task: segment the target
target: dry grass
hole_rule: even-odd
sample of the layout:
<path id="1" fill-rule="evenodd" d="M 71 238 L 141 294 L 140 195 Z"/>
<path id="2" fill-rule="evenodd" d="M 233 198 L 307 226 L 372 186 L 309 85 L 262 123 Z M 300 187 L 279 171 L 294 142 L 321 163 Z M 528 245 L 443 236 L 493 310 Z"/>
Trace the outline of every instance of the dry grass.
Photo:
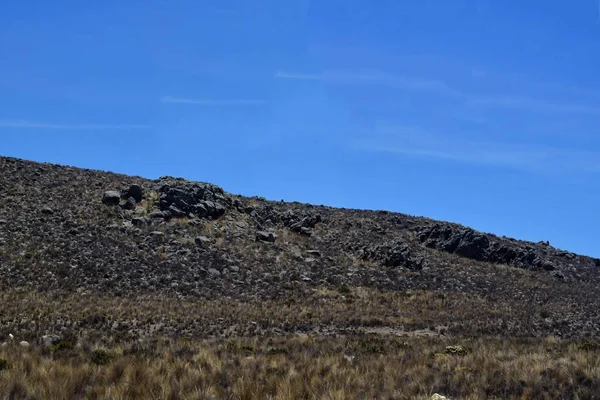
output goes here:
<path id="1" fill-rule="evenodd" d="M 165 339 L 154 342 L 128 343 L 106 350 L 110 356 L 106 365 L 98 365 L 92 357 L 94 347 L 88 345 L 52 353 L 42 348 L 23 349 L 16 346 L 0 348 L 0 359 L 6 359 L 7 368 L 0 372 L 0 391 L 5 399 L 121 399 L 125 398 L 170 399 L 342 399 L 354 398 L 403 399 L 428 398 L 437 391 L 451 398 L 479 399 L 508 398 L 521 399 L 594 398 L 600 389 L 600 352 L 580 349 L 576 344 L 555 340 L 520 341 L 489 338 L 459 341 L 469 350 L 465 355 L 446 355 L 443 349 L 457 340 L 429 338 L 387 338 L 364 336 L 339 338 L 286 337 L 282 338 L 215 339 L 194 341 Z"/>
<path id="2" fill-rule="evenodd" d="M 122 297 L 82 292 L 78 293 L 50 294 L 23 289 L 3 291 L 0 295 L 0 303 L 4 305 L 0 318 L 0 340 L 10 332 L 26 340 L 35 340 L 47 333 L 63 332 L 73 337 L 105 341 L 107 345 L 137 338 L 158 335 L 199 338 L 210 336 L 230 337 L 259 335 L 266 336 L 279 336 L 297 333 L 318 334 L 353 334 L 376 328 L 387 329 L 394 332 L 411 332 L 423 330 L 452 335 L 487 335 L 505 331 L 509 325 L 515 329 L 530 323 L 522 311 L 510 309 L 508 305 L 478 296 L 458 293 L 441 294 L 429 291 L 380 291 L 368 288 L 344 286 L 338 288 L 322 286 L 294 296 L 287 296 L 282 299 L 265 300 L 248 298 L 244 300 L 219 297 L 213 300 L 184 299 L 159 295 L 145 295 Z"/>

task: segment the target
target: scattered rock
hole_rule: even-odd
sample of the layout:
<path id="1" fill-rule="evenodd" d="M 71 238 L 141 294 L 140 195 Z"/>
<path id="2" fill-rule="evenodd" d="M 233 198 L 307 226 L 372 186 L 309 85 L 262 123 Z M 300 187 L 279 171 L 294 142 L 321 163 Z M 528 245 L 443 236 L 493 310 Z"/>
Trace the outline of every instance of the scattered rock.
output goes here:
<path id="1" fill-rule="evenodd" d="M 117 191 L 106 191 L 103 196 L 102 203 L 108 206 L 115 206 L 119 205 L 121 197 L 121 194 Z"/>
<path id="2" fill-rule="evenodd" d="M 263 231 L 259 231 L 256 233 L 256 237 L 257 241 L 270 242 L 275 242 L 278 236 L 275 233 L 271 232 Z"/>
<path id="3" fill-rule="evenodd" d="M 151 224 L 151 220 L 147 218 L 143 217 L 133 217 L 131 221 L 133 225 L 134 226 L 140 228 L 145 227 Z"/>
<path id="4" fill-rule="evenodd" d="M 30 344 L 26 341 L 22 341 L 19 343 L 20 347 L 25 348 L 29 348 L 30 346 Z"/>
<path id="5" fill-rule="evenodd" d="M 211 241 L 210 239 L 204 236 L 199 236 L 195 238 L 195 243 L 199 246 L 203 247 L 207 247 L 210 245 Z"/>

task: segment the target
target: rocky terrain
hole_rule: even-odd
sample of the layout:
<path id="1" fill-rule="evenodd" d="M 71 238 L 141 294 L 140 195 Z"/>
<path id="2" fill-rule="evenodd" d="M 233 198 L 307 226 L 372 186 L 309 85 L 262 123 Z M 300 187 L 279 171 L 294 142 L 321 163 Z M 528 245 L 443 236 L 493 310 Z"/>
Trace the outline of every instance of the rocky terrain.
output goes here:
<path id="1" fill-rule="evenodd" d="M 525 336 L 551 335 L 568 338 L 596 338 L 600 336 L 600 260 L 557 249 L 546 242 L 533 243 L 482 233 L 459 225 L 384 211 L 353 210 L 273 201 L 230 194 L 216 185 L 169 177 L 152 180 L 109 173 L 0 157 L 0 292 L 5 306 L 0 311 L 0 342 L 10 331 L 39 334 L 60 331 L 124 332 L 134 336 L 160 328 L 163 334 L 218 336 L 230 334 L 317 332 L 331 334 L 369 330 L 373 332 L 428 332 L 432 334 L 483 334 Z M 272 311 L 269 317 L 254 315 L 250 307 Z M 116 312 L 124 307 L 113 299 L 130 303 L 131 313 Z M 150 307 L 154 304 L 169 308 L 163 314 Z M 81 303 L 81 313 L 67 301 Z"/>

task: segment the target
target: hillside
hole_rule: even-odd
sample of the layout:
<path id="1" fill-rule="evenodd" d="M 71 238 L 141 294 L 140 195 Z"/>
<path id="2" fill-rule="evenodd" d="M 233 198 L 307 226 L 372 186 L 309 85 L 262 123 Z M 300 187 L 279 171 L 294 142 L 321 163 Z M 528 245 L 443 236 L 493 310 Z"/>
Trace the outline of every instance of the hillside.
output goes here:
<path id="1" fill-rule="evenodd" d="M 370 338 L 367 343 L 384 353 L 395 347 L 394 337 L 417 338 L 419 351 L 433 343 L 450 344 L 471 338 L 551 338 L 583 341 L 600 337 L 600 260 L 553 248 L 549 243 L 532 243 L 478 232 L 464 226 L 391 212 L 342 209 L 252 198 L 226 193 L 219 186 L 169 177 L 151 180 L 112 173 L 0 157 L 0 305 L 0 342 L 9 340 L 9 333 L 32 343 L 70 341 L 111 347 L 144 340 L 213 340 L 263 337 L 255 348 L 291 337 L 331 338 L 334 344 L 342 338 Z M 432 377 L 431 386 L 451 391 L 456 383 L 450 379 L 444 386 Z M 511 388 L 500 387 L 497 393 L 522 393 L 527 383 Z M 473 387 L 456 387 L 456 395 L 463 395 Z M 417 383 L 412 394 L 428 394 Z M 337 345 L 324 341 L 323 349 L 338 349 Z"/>
<path id="2" fill-rule="evenodd" d="M 552 248 L 546 243 L 529 243 L 482 233 L 457 225 L 388 212 L 339 209 L 305 204 L 276 202 L 228 194 L 214 185 L 167 177 L 155 180 L 0 157 L 0 286 L 3 292 L 34 289 L 46 296 L 86 295 L 91 296 L 163 296 L 174 301 L 217 301 L 225 298 L 224 304 L 278 304 L 336 309 L 350 304 L 359 314 L 336 319 L 337 313 L 320 317 L 314 311 L 311 319 L 281 325 L 284 321 L 266 324 L 265 329 L 284 332 L 352 329 L 377 326 L 408 330 L 442 327 L 449 334 L 554 335 L 568 337 L 596 337 L 600 335 L 599 279 L 600 261 Z M 410 309 L 420 302 L 431 305 L 417 315 L 412 315 Z M 3 328 L 15 329 L 13 320 L 2 317 Z M 222 334 L 203 327 L 196 334 Z M 366 305 L 379 312 L 361 315 Z M 343 301 L 331 293 L 342 292 Z M 221 329 L 228 329 L 226 320 Z"/>

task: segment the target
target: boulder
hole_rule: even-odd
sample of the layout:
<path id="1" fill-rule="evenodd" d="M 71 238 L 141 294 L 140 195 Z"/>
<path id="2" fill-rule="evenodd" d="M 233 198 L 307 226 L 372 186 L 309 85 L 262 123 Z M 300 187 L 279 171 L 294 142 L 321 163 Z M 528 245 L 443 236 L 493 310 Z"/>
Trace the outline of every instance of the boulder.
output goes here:
<path id="1" fill-rule="evenodd" d="M 134 199 L 137 203 L 141 202 L 143 198 L 144 192 L 143 188 L 140 185 L 134 184 L 129 187 L 129 188 L 127 192 L 128 196 Z"/>
<path id="2" fill-rule="evenodd" d="M 266 231 L 259 231 L 256 233 L 256 237 L 257 241 L 268 242 L 275 242 L 277 238 L 277 236 L 275 233 Z"/>
<path id="3" fill-rule="evenodd" d="M 45 215 L 52 215 L 54 213 L 53 209 L 47 206 L 46 206 L 41 209 L 41 213 Z"/>
<path id="4" fill-rule="evenodd" d="M 112 191 L 106 191 L 103 196 L 102 203 L 109 206 L 114 206 L 119 205 L 120 200 L 121 196 L 120 192 L 110 190 Z"/>
<path id="5" fill-rule="evenodd" d="M 62 337 L 57 335 L 43 335 L 41 339 L 43 347 L 50 348 L 58 344 L 62 339 Z"/>
<path id="6" fill-rule="evenodd" d="M 210 239 L 204 236 L 199 236 L 195 238 L 195 242 L 198 246 L 202 247 L 206 247 L 210 245 L 211 242 Z"/>
<path id="7" fill-rule="evenodd" d="M 124 205 L 123 204 L 123 209 L 128 210 L 135 210 L 137 206 L 136 200 L 132 197 L 129 197 L 126 201 Z"/>
<path id="8" fill-rule="evenodd" d="M 150 225 L 151 221 L 149 218 L 141 217 L 133 217 L 131 221 L 133 225 L 134 226 L 140 228 Z"/>

